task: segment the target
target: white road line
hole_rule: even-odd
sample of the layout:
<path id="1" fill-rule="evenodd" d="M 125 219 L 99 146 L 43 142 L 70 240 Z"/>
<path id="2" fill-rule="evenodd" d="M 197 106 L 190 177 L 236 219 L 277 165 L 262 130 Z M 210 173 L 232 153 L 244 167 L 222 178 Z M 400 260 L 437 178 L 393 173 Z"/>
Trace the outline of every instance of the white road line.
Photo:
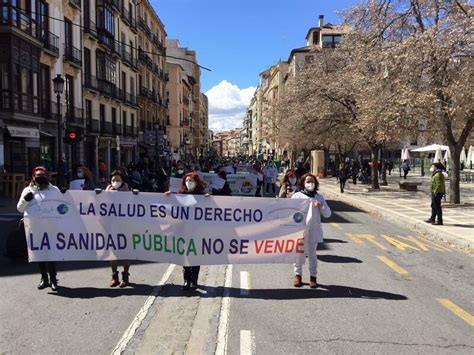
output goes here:
<path id="1" fill-rule="evenodd" d="M 218 335 L 215 355 L 223 355 L 227 354 L 227 350 L 228 330 L 229 322 L 230 300 L 230 289 L 232 285 L 232 278 L 233 266 L 229 264 L 226 268 L 226 271 L 224 287 L 225 287 L 223 296 L 221 306 L 219 321 Z"/>
<path id="2" fill-rule="evenodd" d="M 167 281 L 171 275 L 176 265 L 170 264 L 163 276 L 157 285 L 153 290 L 152 294 L 148 297 L 144 304 L 130 325 L 124 333 L 122 337 L 112 352 L 113 355 L 118 355 L 122 353 L 126 348 L 129 342 L 137 330 L 148 313 L 150 309 L 158 295 L 162 287 Z"/>
<path id="3" fill-rule="evenodd" d="M 255 353 L 255 341 L 253 332 L 250 330 L 241 330 L 240 333 L 240 355 L 251 355 Z"/>
<path id="4" fill-rule="evenodd" d="M 250 277 L 250 273 L 246 271 L 241 271 L 240 274 L 240 291 L 241 295 L 248 295 L 250 294 L 251 284 Z"/>

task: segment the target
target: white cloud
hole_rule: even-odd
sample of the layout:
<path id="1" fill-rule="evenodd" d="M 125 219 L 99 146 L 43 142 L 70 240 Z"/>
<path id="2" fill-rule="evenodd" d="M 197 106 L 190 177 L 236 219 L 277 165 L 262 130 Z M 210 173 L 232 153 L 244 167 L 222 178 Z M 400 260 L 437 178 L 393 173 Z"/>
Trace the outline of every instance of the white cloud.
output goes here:
<path id="1" fill-rule="evenodd" d="M 256 89 L 255 87 L 252 87 L 241 89 L 238 86 L 224 80 L 204 93 L 207 95 L 209 102 L 209 128 L 215 132 L 241 127 L 245 116 L 247 107 Z"/>

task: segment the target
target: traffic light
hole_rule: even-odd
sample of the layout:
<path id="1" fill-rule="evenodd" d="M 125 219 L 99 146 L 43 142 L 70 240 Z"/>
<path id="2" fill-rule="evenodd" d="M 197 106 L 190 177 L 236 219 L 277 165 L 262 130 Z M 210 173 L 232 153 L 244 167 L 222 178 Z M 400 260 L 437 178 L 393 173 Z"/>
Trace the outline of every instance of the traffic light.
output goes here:
<path id="1" fill-rule="evenodd" d="M 67 129 L 65 133 L 65 142 L 70 144 L 74 144 L 80 142 L 82 139 L 82 133 L 80 129 L 75 130 Z"/>

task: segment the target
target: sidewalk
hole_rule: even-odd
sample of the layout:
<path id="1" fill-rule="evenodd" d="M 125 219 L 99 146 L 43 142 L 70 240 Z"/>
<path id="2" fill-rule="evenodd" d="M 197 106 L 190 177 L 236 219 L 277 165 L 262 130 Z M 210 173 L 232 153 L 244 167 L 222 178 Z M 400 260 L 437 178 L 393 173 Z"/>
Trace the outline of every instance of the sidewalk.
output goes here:
<path id="1" fill-rule="evenodd" d="M 359 208 L 367 212 L 377 214 L 391 221 L 427 234 L 437 239 L 441 239 L 448 244 L 474 254 L 474 183 L 466 183 L 461 185 L 461 205 L 452 205 L 447 202 L 442 202 L 444 226 L 435 226 L 424 222 L 431 215 L 431 201 L 429 193 L 430 183 L 430 177 L 410 176 L 406 181 L 421 182 L 422 184 L 417 192 L 404 191 L 399 189 L 399 176 L 388 176 L 388 186 L 382 186 L 380 191 L 370 191 L 370 185 L 352 184 L 352 180 L 347 181 L 344 193 L 340 192 L 339 184 L 335 178 L 320 179 L 320 193 L 328 199 L 338 200 Z"/>

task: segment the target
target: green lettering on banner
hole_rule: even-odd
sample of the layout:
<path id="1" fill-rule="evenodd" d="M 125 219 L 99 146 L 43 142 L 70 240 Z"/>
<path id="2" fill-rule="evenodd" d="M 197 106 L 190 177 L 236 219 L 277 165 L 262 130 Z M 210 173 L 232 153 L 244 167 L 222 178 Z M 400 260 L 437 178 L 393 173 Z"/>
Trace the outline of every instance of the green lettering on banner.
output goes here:
<path id="1" fill-rule="evenodd" d="M 136 249 L 136 245 L 139 244 L 141 240 L 141 236 L 138 234 L 134 234 L 132 235 L 133 241 L 133 249 Z"/>

